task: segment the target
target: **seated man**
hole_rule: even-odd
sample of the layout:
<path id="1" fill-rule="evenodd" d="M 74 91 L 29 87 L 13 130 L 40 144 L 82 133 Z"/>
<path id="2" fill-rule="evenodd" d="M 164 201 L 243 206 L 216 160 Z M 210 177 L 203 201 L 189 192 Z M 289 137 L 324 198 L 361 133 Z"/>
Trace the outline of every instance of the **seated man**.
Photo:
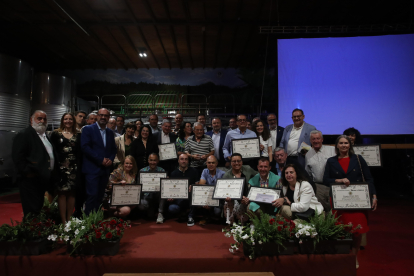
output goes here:
<path id="1" fill-rule="evenodd" d="M 207 158 L 207 168 L 203 170 L 199 184 L 202 185 L 216 185 L 218 179 L 222 178 L 225 173 L 221 170 L 217 169 L 218 162 L 215 156 L 212 155 Z M 210 217 L 212 216 L 216 218 L 220 218 L 222 211 L 222 205 L 220 201 L 220 207 L 215 207 L 203 206 L 206 216 Z M 196 206 L 190 208 L 190 212 L 189 217 L 194 218 L 201 207 L 194 207 Z M 206 224 L 206 220 L 200 221 L 200 225 Z"/>
<path id="2" fill-rule="evenodd" d="M 193 168 L 189 167 L 189 162 L 187 154 L 181 154 L 178 159 L 179 167 L 171 173 L 171 178 L 189 178 L 189 185 L 195 184 L 197 184 L 200 176 L 197 170 Z M 189 203 L 187 199 L 167 199 L 169 204 L 168 211 L 172 214 L 179 214 L 180 212 L 184 212 L 187 208 Z M 194 226 L 194 221 L 192 217 L 188 217 L 187 226 Z M 191 186 L 189 186 L 190 190 Z"/>
<path id="3" fill-rule="evenodd" d="M 266 157 L 262 157 L 258 160 L 258 164 L 257 166 L 259 173 L 249 180 L 249 184 L 253 187 L 269 188 L 276 189 L 278 184 L 280 176 L 276 175 L 270 171 L 270 162 Z M 250 202 L 249 208 L 252 212 L 256 212 L 256 216 L 259 214 L 258 210 L 261 209 L 263 213 L 266 213 L 270 215 L 275 215 L 277 208 L 276 208 L 270 204 L 263 204 L 252 202 Z"/>
<path id="4" fill-rule="evenodd" d="M 156 223 L 160 224 L 164 222 L 163 212 L 165 203 L 165 199 L 160 199 L 160 194 L 158 193 L 142 193 L 141 196 L 141 202 L 139 206 L 138 204 L 138 209 L 141 211 L 146 210 L 150 210 L 150 206 L 152 202 L 156 202 L 159 200 L 158 214 L 157 218 Z M 151 153 L 148 158 L 148 160 L 149 166 L 145 167 L 140 170 L 140 172 L 150 172 L 155 173 L 160 172 L 164 172 L 166 171 L 162 168 L 157 166 L 159 162 L 159 157 L 157 153 Z M 139 180 L 138 183 L 140 183 Z"/>

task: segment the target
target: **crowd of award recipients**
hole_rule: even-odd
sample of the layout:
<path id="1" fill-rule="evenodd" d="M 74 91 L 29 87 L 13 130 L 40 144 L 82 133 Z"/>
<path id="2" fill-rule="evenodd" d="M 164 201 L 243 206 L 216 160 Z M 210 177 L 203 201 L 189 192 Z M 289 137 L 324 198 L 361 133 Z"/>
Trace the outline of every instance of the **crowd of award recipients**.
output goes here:
<path id="1" fill-rule="evenodd" d="M 277 125 L 276 115 L 270 113 L 264 121 L 258 117 L 250 121 L 242 114 L 230 119 L 228 127 L 222 126 L 220 118 L 213 118 L 207 127 L 205 115 L 199 115 L 195 123 L 184 122 L 182 114 L 175 114 L 174 127 L 171 120 L 164 118 L 159 128 L 157 115 L 150 115 L 148 125 L 139 120 L 125 124 L 123 116 L 111 117 L 109 111 L 103 108 L 96 114 L 79 111 L 62 115 L 59 129 L 47 132 L 47 113 L 37 109 L 30 118 L 31 125 L 17 134 L 13 142 L 12 155 L 18 174 L 18 182 L 24 215 L 39 212 L 42 208 L 45 192 L 57 197 L 62 223 L 66 223 L 72 216 L 80 216 L 84 210 L 85 214 L 102 207 L 112 216 L 127 217 L 146 216 L 154 219 L 156 223 L 163 223 L 165 218 L 177 217 L 186 220 L 188 226 L 193 226 L 195 218 L 200 218 L 199 223 L 248 221 L 248 211 L 260 215 L 260 211 L 273 215 L 278 213 L 286 218 L 291 219 L 330 212 L 332 205 L 331 185 L 335 183 L 348 187 L 351 183 L 368 182 L 373 211 L 377 208 L 377 198 L 372 176 L 365 160 L 354 153 L 353 145 L 359 142 L 360 134 L 358 130 L 350 128 L 337 138 L 334 146 L 323 145 L 323 133 L 307 122 L 303 110 L 295 109 L 292 113 L 292 124 L 284 128 Z M 140 192 L 139 205 L 112 206 L 110 194 L 115 185 L 139 184 L 142 172 L 153 173 L 165 173 L 167 179 L 188 179 L 190 194 L 192 185 L 216 185 L 218 179 L 244 179 L 241 195 L 237 200 L 231 197 L 222 198 L 216 206 L 191 206 L 188 199 L 161 197 L 159 192 Z M 363 234 L 369 230 L 366 211 L 343 211 L 337 211 L 341 216 L 341 222 L 361 226 L 354 234 L 353 252 L 357 255 Z M 248 194 L 251 187 L 280 189 L 280 197 L 269 204 L 249 201 Z M 246 151 L 238 150 L 237 141 L 246 146 Z M 251 141 L 256 141 L 259 146 L 255 148 Z M 242 158 L 247 156 L 254 156 L 257 158 Z"/>

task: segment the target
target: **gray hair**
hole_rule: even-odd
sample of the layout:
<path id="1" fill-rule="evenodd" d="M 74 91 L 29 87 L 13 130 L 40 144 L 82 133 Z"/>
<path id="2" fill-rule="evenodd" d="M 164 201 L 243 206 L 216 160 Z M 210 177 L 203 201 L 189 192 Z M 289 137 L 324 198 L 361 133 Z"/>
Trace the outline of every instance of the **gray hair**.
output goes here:
<path id="1" fill-rule="evenodd" d="M 165 123 L 169 123 L 172 124 L 171 121 L 172 120 L 167 119 L 163 119 L 162 123 L 162 127 Z"/>
<path id="2" fill-rule="evenodd" d="M 317 130 L 313 130 L 310 132 L 310 136 L 314 134 L 320 134 L 322 139 L 323 139 L 323 136 L 321 131 Z"/>
<path id="3" fill-rule="evenodd" d="M 32 114 L 31 118 L 34 119 L 36 113 L 42 113 L 46 115 L 47 116 L 46 112 L 45 112 L 42 110 L 35 110 Z"/>
<path id="4" fill-rule="evenodd" d="M 275 152 L 281 151 L 285 152 L 285 149 L 281 147 L 276 147 L 274 151 Z"/>
<path id="5" fill-rule="evenodd" d="M 117 120 L 113 117 L 110 117 L 108 121 L 108 123 L 113 120 L 115 121 Z"/>
<path id="6" fill-rule="evenodd" d="M 86 118 L 88 120 L 91 115 L 95 115 L 96 117 L 97 114 L 93 112 L 89 114 L 88 114 Z"/>
<path id="7" fill-rule="evenodd" d="M 110 115 L 110 111 L 106 108 L 101 108 L 98 110 L 98 114 L 100 110 L 106 110 Z"/>
<path id="8" fill-rule="evenodd" d="M 195 122 L 193 126 L 193 130 L 195 130 L 195 127 L 201 125 L 203 128 L 204 130 L 204 125 L 202 123 L 196 122 Z"/>

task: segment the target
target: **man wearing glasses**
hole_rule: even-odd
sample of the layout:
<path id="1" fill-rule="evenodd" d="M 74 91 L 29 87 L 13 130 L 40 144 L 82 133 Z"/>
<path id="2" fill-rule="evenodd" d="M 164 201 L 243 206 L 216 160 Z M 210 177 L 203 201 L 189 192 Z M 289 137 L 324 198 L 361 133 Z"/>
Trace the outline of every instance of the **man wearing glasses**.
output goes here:
<path id="1" fill-rule="evenodd" d="M 305 122 L 304 121 L 305 116 L 303 110 L 297 108 L 293 110 L 292 115 L 293 124 L 287 126 L 284 130 L 281 141 L 279 146 L 284 149 L 288 156 L 287 164 L 292 163 L 290 160 L 297 160 L 302 167 L 305 168 L 305 157 L 306 152 L 300 152 L 300 148 L 302 143 L 303 142 L 310 146 L 310 133 L 312 130 L 316 130 L 316 127 Z"/>
<path id="2" fill-rule="evenodd" d="M 257 137 L 255 133 L 247 128 L 247 119 L 246 115 L 242 114 L 240 114 L 237 118 L 237 122 L 238 128 L 229 131 L 226 136 L 223 147 L 224 158 L 226 159 L 226 167 L 230 167 L 230 158 L 233 153 L 232 150 L 232 145 L 231 141 L 235 139 L 253 138 Z"/>
<path id="3" fill-rule="evenodd" d="M 104 194 L 105 188 L 107 184 L 111 167 L 117 151 L 114 138 L 114 132 L 106 127 L 110 114 L 108 110 L 103 108 L 98 111 L 98 118 L 97 123 L 84 127 L 81 136 L 81 146 L 83 154 L 83 158 L 82 171 L 85 175 L 86 185 L 86 194 L 85 213 L 88 214 L 93 210 L 97 210 L 101 204 Z"/>

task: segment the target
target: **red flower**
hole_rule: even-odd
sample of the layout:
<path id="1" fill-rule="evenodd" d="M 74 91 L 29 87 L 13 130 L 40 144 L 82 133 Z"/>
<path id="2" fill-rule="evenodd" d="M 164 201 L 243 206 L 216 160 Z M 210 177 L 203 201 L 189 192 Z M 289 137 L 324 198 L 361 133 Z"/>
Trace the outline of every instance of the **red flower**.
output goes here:
<path id="1" fill-rule="evenodd" d="M 291 221 L 285 218 L 285 221 L 289 223 Z"/>
<path id="2" fill-rule="evenodd" d="M 121 223 L 118 223 L 117 227 L 122 228 L 123 227 Z"/>
<path id="3" fill-rule="evenodd" d="M 96 231 L 96 238 L 99 239 L 101 238 L 102 234 L 102 233 L 98 231 L 97 233 Z"/>
<path id="4" fill-rule="evenodd" d="M 115 225 L 117 223 L 116 220 L 111 220 L 110 225 Z"/>
<path id="5" fill-rule="evenodd" d="M 112 233 L 110 232 L 108 232 L 105 237 L 107 238 L 105 239 L 109 239 L 112 238 Z"/>
<path id="6" fill-rule="evenodd" d="M 285 223 L 282 221 L 278 221 L 279 226 L 280 225 L 283 225 Z"/>
<path id="7" fill-rule="evenodd" d="M 123 222 L 123 219 L 119 219 L 120 222 Z"/>
<path id="8" fill-rule="evenodd" d="M 275 221 L 276 220 L 272 218 L 272 219 L 269 220 L 269 224 L 272 225 L 273 225 Z"/>
<path id="9" fill-rule="evenodd" d="M 121 231 L 117 231 L 117 236 L 121 236 Z"/>
<path id="10" fill-rule="evenodd" d="M 48 220 L 45 224 L 46 227 L 50 227 L 52 225 Z"/>
<path id="11" fill-rule="evenodd" d="M 282 231 L 282 227 L 280 226 L 278 226 L 277 229 L 278 231 Z"/>

